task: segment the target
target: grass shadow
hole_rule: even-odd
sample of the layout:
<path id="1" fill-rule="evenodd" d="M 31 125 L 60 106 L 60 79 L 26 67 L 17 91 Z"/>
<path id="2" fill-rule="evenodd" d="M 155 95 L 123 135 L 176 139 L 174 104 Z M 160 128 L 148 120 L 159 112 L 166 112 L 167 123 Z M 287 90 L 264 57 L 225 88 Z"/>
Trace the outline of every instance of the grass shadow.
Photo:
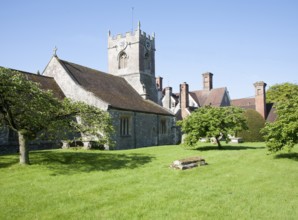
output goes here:
<path id="1" fill-rule="evenodd" d="M 290 153 L 282 153 L 277 155 L 276 154 L 274 158 L 277 159 L 290 159 L 298 162 L 298 153 L 294 152 Z"/>
<path id="2" fill-rule="evenodd" d="M 1 156 L 0 159 L 0 169 L 2 168 L 6 168 L 14 165 L 19 163 L 19 159 L 18 156 L 16 156 L 12 159 L 13 158 L 7 158 L 6 155 L 5 156 Z"/>
<path id="3" fill-rule="evenodd" d="M 154 157 L 142 154 L 116 154 L 100 152 L 72 152 L 50 151 L 40 151 L 38 152 L 31 152 L 31 160 L 32 164 L 36 164 L 45 166 L 52 171 L 53 171 L 53 175 L 69 175 L 77 173 L 85 172 L 100 171 L 107 171 L 121 169 L 134 169 L 152 161 Z"/>
<path id="4" fill-rule="evenodd" d="M 254 150 L 263 149 L 266 147 L 259 147 L 243 146 L 236 146 L 224 145 L 226 146 L 222 146 L 222 148 L 218 148 L 217 146 L 203 146 L 197 147 L 193 150 L 203 151 L 220 150 L 220 151 L 223 150 Z"/>

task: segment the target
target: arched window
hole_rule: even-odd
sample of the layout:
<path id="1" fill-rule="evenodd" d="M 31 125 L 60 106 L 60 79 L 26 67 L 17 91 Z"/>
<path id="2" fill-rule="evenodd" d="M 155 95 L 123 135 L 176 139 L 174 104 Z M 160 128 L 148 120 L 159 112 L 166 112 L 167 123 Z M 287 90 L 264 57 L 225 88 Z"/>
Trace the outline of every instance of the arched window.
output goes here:
<path id="1" fill-rule="evenodd" d="M 128 58 L 126 53 L 124 52 L 122 52 L 119 56 L 119 69 L 122 69 L 127 67 L 127 60 Z"/>

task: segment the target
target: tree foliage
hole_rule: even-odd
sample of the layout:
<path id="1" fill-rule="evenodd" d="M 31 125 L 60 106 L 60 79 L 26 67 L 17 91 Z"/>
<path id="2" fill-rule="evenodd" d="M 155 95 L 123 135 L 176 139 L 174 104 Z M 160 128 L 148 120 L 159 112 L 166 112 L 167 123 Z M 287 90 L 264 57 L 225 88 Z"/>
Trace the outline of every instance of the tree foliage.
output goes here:
<path id="1" fill-rule="evenodd" d="M 246 118 L 248 129 L 243 130 L 238 133 L 238 136 L 243 138 L 244 141 L 251 142 L 255 142 L 264 141 L 263 134 L 262 136 L 261 129 L 263 129 L 265 126 L 265 121 L 264 119 L 256 110 L 252 109 L 247 109 L 244 113 L 245 118 Z"/>
<path id="2" fill-rule="evenodd" d="M 63 100 L 56 99 L 51 92 L 42 90 L 38 84 L 27 79 L 26 75 L 9 69 L 0 68 L 0 125 L 5 125 L 18 133 L 20 149 L 20 164 L 29 164 L 29 155 L 28 142 L 39 138 L 56 139 L 65 139 L 69 138 L 71 133 L 82 133 L 84 138 L 97 137 L 100 144 L 112 144 L 110 136 L 113 129 L 109 115 L 97 108 L 85 104 L 81 102 L 73 102 L 67 99 Z"/>
<path id="3" fill-rule="evenodd" d="M 272 123 L 266 123 L 265 127 L 262 131 L 269 151 L 274 152 L 279 151 L 283 149 L 291 150 L 294 146 L 294 145 L 298 143 L 298 87 L 296 84 L 293 88 L 282 94 L 283 99 L 278 98 L 278 95 L 281 95 L 278 90 L 277 95 L 272 95 L 275 97 L 275 101 L 278 101 L 274 105 L 276 109 L 277 116 L 278 116 L 276 121 Z"/>
<path id="4" fill-rule="evenodd" d="M 285 82 L 287 83 L 278 84 L 271 86 L 268 90 L 266 94 L 266 97 L 267 103 L 276 103 L 283 102 L 286 100 L 290 99 L 294 96 L 298 96 L 298 85 L 296 84 Z"/>
<path id="5" fill-rule="evenodd" d="M 182 131 L 186 134 L 185 143 L 190 146 L 194 146 L 201 138 L 205 138 L 209 139 L 214 137 L 220 149 L 221 147 L 219 139 L 224 138 L 227 142 L 229 139 L 229 135 L 234 135 L 238 131 L 247 128 L 245 119 L 243 114 L 244 110 L 240 108 L 236 107 L 214 107 L 208 106 L 199 108 L 186 118 L 182 121 L 177 123 L 182 127 Z"/>

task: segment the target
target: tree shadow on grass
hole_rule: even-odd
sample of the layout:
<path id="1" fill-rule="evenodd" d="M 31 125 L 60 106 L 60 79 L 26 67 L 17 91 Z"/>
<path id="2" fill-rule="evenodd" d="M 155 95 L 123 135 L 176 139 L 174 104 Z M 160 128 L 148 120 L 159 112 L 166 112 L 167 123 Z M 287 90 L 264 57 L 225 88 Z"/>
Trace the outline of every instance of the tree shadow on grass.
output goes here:
<path id="1" fill-rule="evenodd" d="M 294 152 L 290 153 L 282 153 L 277 155 L 276 154 L 274 158 L 277 159 L 290 159 L 298 162 L 298 153 Z"/>
<path id="2" fill-rule="evenodd" d="M 258 147 L 242 146 L 233 146 L 228 145 L 224 146 L 221 146 L 223 147 L 219 148 L 216 146 L 203 146 L 195 148 L 195 150 L 202 151 L 220 150 L 257 150 L 266 148 L 264 147 Z"/>
<path id="3" fill-rule="evenodd" d="M 71 175 L 77 173 L 97 171 L 107 171 L 121 169 L 134 169 L 152 161 L 154 157 L 142 154 L 116 154 L 100 152 L 93 153 L 91 152 L 70 152 L 48 151 L 41 151 L 37 152 L 31 152 L 31 160 L 32 164 L 42 165 L 54 172 L 52 175 Z"/>
<path id="4" fill-rule="evenodd" d="M 16 156 L 12 159 L 13 158 L 7 158 L 7 155 L 3 156 L 1 156 L 0 159 L 0 169 L 2 168 L 6 168 L 16 164 L 18 164 L 19 160 L 18 156 Z"/>

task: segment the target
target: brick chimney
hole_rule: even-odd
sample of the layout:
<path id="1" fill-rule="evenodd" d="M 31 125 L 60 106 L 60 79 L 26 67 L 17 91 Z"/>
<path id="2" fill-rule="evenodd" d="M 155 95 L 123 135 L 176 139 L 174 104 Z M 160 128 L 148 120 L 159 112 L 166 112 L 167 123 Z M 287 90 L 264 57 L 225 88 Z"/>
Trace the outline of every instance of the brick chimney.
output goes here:
<path id="1" fill-rule="evenodd" d="M 188 109 L 187 109 L 189 106 L 189 87 L 187 83 L 185 82 L 182 84 L 180 84 L 180 100 L 181 114 L 183 119 L 187 117 L 189 114 Z"/>
<path id="2" fill-rule="evenodd" d="M 165 90 L 165 94 L 163 103 L 163 107 L 165 107 L 165 108 L 170 110 L 171 108 L 171 101 L 172 91 L 172 87 L 166 87 Z"/>
<path id="3" fill-rule="evenodd" d="M 267 116 L 266 113 L 267 113 L 266 108 L 266 92 L 265 88 L 267 84 L 262 81 L 261 81 L 254 83 L 255 89 L 255 101 L 256 111 L 260 113 L 265 120 Z"/>
<path id="4" fill-rule="evenodd" d="M 157 77 L 156 78 L 156 83 L 157 89 L 158 91 L 162 91 L 163 89 L 163 78 L 159 76 Z"/>
<path id="5" fill-rule="evenodd" d="M 209 92 L 212 88 L 213 90 L 213 74 L 211 72 L 207 72 L 202 74 L 203 78 L 203 89 L 205 90 L 209 90 Z"/>

